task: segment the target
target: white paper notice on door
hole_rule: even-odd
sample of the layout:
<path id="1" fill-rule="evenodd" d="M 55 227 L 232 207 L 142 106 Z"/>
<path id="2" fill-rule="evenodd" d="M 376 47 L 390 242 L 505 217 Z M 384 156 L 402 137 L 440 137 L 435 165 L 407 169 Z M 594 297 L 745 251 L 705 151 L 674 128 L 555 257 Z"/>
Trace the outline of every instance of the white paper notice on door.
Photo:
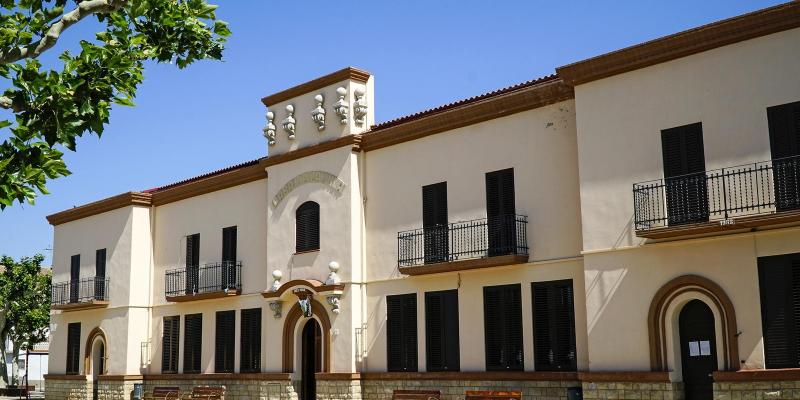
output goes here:
<path id="1" fill-rule="evenodd" d="M 700 351 L 700 355 L 705 356 L 711 355 L 710 354 L 710 341 L 705 340 L 707 341 L 700 341 L 699 343 Z"/>
<path id="2" fill-rule="evenodd" d="M 699 356 L 700 354 L 700 349 L 699 342 L 695 341 L 690 341 L 689 344 L 689 355 L 693 357 L 695 356 Z"/>

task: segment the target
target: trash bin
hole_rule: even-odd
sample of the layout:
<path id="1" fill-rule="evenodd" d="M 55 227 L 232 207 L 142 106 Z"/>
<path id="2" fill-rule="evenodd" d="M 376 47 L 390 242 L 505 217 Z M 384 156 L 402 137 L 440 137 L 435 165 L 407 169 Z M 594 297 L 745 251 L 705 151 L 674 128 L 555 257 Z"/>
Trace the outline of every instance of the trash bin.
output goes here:
<path id="1" fill-rule="evenodd" d="M 582 387 L 571 387 L 567 389 L 567 399 L 570 400 L 581 400 L 583 399 L 582 392 Z"/>
<path id="2" fill-rule="evenodd" d="M 133 394 L 133 400 L 142 400 L 143 398 L 143 383 L 134 383 Z"/>

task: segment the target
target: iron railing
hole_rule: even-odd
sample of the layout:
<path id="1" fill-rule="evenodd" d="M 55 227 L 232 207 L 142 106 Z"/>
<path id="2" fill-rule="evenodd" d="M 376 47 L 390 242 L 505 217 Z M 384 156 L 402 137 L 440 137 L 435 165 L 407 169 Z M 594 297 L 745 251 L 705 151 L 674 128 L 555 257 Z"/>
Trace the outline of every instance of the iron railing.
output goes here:
<path id="1" fill-rule="evenodd" d="M 106 277 L 91 277 L 81 279 L 62 282 L 53 284 L 51 288 L 51 306 L 55 306 L 76 303 L 84 303 L 92 301 L 108 301 L 108 289 L 109 279 Z"/>
<path id="2" fill-rule="evenodd" d="M 766 161 L 669 178 L 637 183 L 633 185 L 635 227 L 638 232 L 663 227 L 702 222 L 717 221 L 721 224 L 730 224 L 738 217 L 772 213 L 800 209 L 800 156 Z"/>
<path id="3" fill-rule="evenodd" d="M 173 297 L 220 292 L 241 291 L 241 271 L 242 265 L 241 261 L 223 261 L 225 262 L 210 263 L 203 266 L 189 266 L 167 271 L 165 277 L 165 292 L 167 297 Z"/>
<path id="4" fill-rule="evenodd" d="M 404 267 L 461 260 L 514 254 L 521 255 L 528 255 L 527 234 L 527 216 L 515 215 L 505 215 L 490 218 L 452 223 L 399 232 L 398 237 L 398 266 Z"/>

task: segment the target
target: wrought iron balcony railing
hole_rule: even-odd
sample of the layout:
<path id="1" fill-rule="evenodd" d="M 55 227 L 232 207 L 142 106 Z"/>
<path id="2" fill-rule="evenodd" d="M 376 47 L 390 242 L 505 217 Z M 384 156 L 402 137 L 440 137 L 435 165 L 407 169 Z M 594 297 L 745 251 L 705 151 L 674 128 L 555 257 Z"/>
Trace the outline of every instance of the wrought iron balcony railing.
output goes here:
<path id="1" fill-rule="evenodd" d="M 210 263 L 203 266 L 189 266 L 167 271 L 165 277 L 165 291 L 167 299 L 178 299 L 210 294 L 232 295 L 241 293 L 241 273 L 242 265 L 241 261 L 233 262 L 224 262 Z"/>
<path id="2" fill-rule="evenodd" d="M 108 302 L 108 289 L 109 279 L 106 277 L 91 277 L 77 280 L 65 281 L 67 282 L 54 283 L 51 288 L 51 306 L 55 307 L 69 305 L 77 305 L 82 303 L 101 302 Z"/>
<path id="3" fill-rule="evenodd" d="M 527 216 L 515 215 L 505 215 L 497 217 L 452 223 L 400 232 L 398 234 L 398 266 L 405 267 L 506 255 L 528 255 L 527 234 Z"/>
<path id="4" fill-rule="evenodd" d="M 720 226 L 735 224 L 737 218 L 771 214 L 800 209 L 800 157 L 789 157 L 668 178 L 633 184 L 635 229 L 640 232 L 660 228 L 707 222 L 718 222 Z"/>

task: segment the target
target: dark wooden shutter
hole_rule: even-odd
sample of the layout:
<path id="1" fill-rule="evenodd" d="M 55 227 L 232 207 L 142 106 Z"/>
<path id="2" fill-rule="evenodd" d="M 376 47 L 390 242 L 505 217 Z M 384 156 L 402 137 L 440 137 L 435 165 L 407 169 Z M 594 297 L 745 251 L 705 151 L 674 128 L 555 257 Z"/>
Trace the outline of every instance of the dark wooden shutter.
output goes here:
<path id="1" fill-rule="evenodd" d="M 237 260 L 236 250 L 237 242 L 237 228 L 238 227 L 234 226 L 223 228 L 222 235 L 223 233 L 222 262 L 235 263 Z"/>
<path id="2" fill-rule="evenodd" d="M 507 285 L 484 287 L 484 329 L 486 360 L 486 371 L 522 371 L 524 366 L 523 361 L 524 357 L 523 350 L 521 302 L 521 286 L 517 284 Z"/>
<path id="3" fill-rule="evenodd" d="M 67 341 L 66 374 L 71 375 L 77 375 L 79 372 L 81 324 L 79 323 L 69 323 L 67 327 Z"/>
<path id="4" fill-rule="evenodd" d="M 309 201 L 302 204 L 296 211 L 296 252 L 318 250 L 320 246 L 320 213 L 319 204 L 313 201 Z"/>
<path id="5" fill-rule="evenodd" d="M 98 249 L 96 252 L 94 294 L 94 298 L 97 300 L 107 300 L 106 295 L 106 290 L 107 290 L 105 281 L 106 271 L 106 249 Z"/>
<path id="6" fill-rule="evenodd" d="M 800 366 L 800 254 L 764 257 L 758 259 L 763 335 L 766 368 L 796 368 Z"/>
<path id="7" fill-rule="evenodd" d="M 513 254 L 516 250 L 516 238 L 514 172 L 513 168 L 501 170 L 487 173 L 485 177 L 486 185 L 486 198 L 488 241 L 489 247 L 488 252 L 490 256 Z"/>
<path id="8" fill-rule="evenodd" d="M 387 296 L 387 366 L 389 371 L 417 371 L 417 310 L 416 294 L 411 294 Z"/>
<path id="9" fill-rule="evenodd" d="M 562 281 L 538 282 L 532 284 L 534 339 L 534 366 L 537 371 L 575 371 L 577 367 L 576 360 L 576 344 L 574 320 L 574 300 L 572 280 L 560 280 Z"/>
<path id="10" fill-rule="evenodd" d="M 425 263 L 433 263 L 444 262 L 448 260 L 448 222 L 447 199 L 447 182 L 423 186 L 422 190 L 423 204 L 423 227 L 424 241 Z"/>
<path id="11" fill-rule="evenodd" d="M 161 369 L 164 374 L 178 372 L 178 364 L 180 328 L 180 316 L 169 316 L 163 318 L 162 352 L 162 364 Z"/>
<path id="12" fill-rule="evenodd" d="M 662 142 L 662 154 L 664 170 L 668 221 L 670 225 L 707 221 L 709 213 L 705 168 L 702 123 L 696 123 L 683 126 L 662 130 L 661 134 Z"/>
<path id="13" fill-rule="evenodd" d="M 215 372 L 220 373 L 230 373 L 234 372 L 234 353 L 235 349 L 234 345 L 235 333 L 235 309 L 228 311 L 220 311 L 216 313 L 216 330 L 215 353 Z"/>
<path id="14" fill-rule="evenodd" d="M 190 314 L 184 316 L 185 333 L 184 338 L 184 352 L 183 369 L 184 373 L 201 373 L 202 341 L 202 313 Z"/>
<path id="15" fill-rule="evenodd" d="M 261 308 L 256 308 L 252 309 L 242 309 L 241 314 L 240 366 L 240 372 L 245 373 L 255 373 L 260 372 L 261 338 Z"/>
<path id="16" fill-rule="evenodd" d="M 448 290 L 447 291 L 427 292 L 425 296 L 426 342 L 426 368 L 428 372 L 443 371 L 460 371 L 458 311 L 458 290 Z"/>
<path id="17" fill-rule="evenodd" d="M 79 290 L 80 268 L 80 254 L 71 256 L 70 276 L 69 293 L 70 302 L 74 303 L 78 302 L 79 298 Z"/>
<path id="18" fill-rule="evenodd" d="M 186 259 L 185 290 L 187 294 L 193 294 L 198 292 L 199 286 L 199 262 L 200 240 L 200 233 L 186 236 Z"/>
<path id="19" fill-rule="evenodd" d="M 781 211 L 800 208 L 800 160 L 798 156 L 800 156 L 800 101 L 767 108 L 771 153 L 773 161 L 773 174 L 776 208 Z"/>
<path id="20" fill-rule="evenodd" d="M 236 263 L 237 261 L 236 251 L 237 243 L 237 226 L 230 226 L 232 227 L 223 228 L 222 234 L 223 238 L 222 243 L 222 289 L 231 288 L 237 288 L 238 284 Z"/>

